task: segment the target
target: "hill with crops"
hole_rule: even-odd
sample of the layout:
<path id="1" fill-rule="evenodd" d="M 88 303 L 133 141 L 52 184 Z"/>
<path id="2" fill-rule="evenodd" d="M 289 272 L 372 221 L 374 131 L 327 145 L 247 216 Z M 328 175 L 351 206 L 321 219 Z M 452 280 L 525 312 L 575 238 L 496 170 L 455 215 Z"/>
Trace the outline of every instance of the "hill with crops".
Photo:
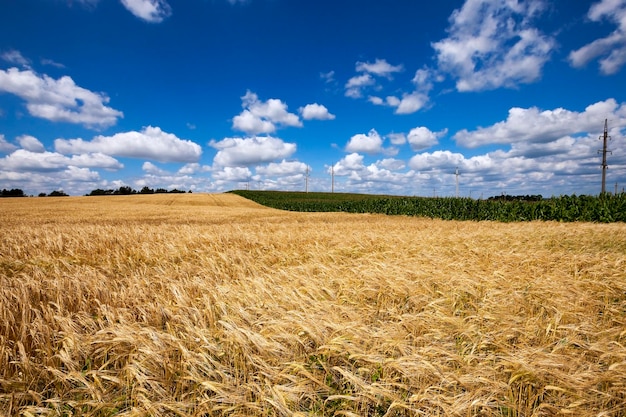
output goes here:
<path id="1" fill-rule="evenodd" d="M 449 221 L 421 217 L 341 213 L 304 213 L 270 209 L 233 194 L 191 194 L 0 199 L 0 217 L 3 227 L 0 243 L 0 416 L 321 416 L 542 416 L 617 417 L 626 415 L 626 223 Z"/>

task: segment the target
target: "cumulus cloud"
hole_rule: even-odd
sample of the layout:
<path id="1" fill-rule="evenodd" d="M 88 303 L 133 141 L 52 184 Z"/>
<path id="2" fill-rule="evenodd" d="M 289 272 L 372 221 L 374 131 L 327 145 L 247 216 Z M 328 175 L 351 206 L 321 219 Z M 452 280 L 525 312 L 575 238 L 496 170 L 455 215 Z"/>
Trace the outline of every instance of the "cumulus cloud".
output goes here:
<path id="1" fill-rule="evenodd" d="M 158 175 L 160 176 L 168 174 L 167 171 L 163 170 L 154 164 L 148 161 L 145 161 L 142 166 L 142 170 L 147 173 L 153 175 Z"/>
<path id="2" fill-rule="evenodd" d="M 119 117 L 123 117 L 123 113 L 107 106 L 109 99 L 104 93 L 96 93 L 76 85 L 68 75 L 55 80 L 47 75 L 40 75 L 31 70 L 20 70 L 16 68 L 11 68 L 7 70 L 0 70 L 0 92 L 5 92 L 13 94 L 25 100 L 28 111 L 33 116 L 57 122 L 66 122 L 80 124 L 90 127 L 103 128 L 114 125 Z"/>
<path id="3" fill-rule="evenodd" d="M 247 91 L 245 95 L 241 97 L 244 110 L 237 116 L 233 117 L 233 129 L 241 131 L 253 135 L 263 133 L 267 134 L 276 132 L 277 127 L 301 127 L 302 123 L 297 115 L 293 113 L 289 113 L 287 105 L 278 99 L 270 99 L 264 102 L 259 100 L 257 95 L 251 91 Z"/>
<path id="4" fill-rule="evenodd" d="M 392 171 L 398 171 L 404 169 L 406 166 L 405 162 L 401 160 L 392 158 L 387 158 L 376 162 L 375 165 L 380 168 L 385 169 Z"/>
<path id="5" fill-rule="evenodd" d="M 541 110 L 535 107 L 527 108 L 511 108 L 507 119 L 485 128 L 480 128 L 474 131 L 462 130 L 455 134 L 453 138 L 459 145 L 471 148 L 492 144 L 507 144 L 519 142 L 544 143 L 553 141 L 564 136 L 587 132 L 602 132 L 602 122 L 607 118 L 611 119 L 614 126 L 626 126 L 626 104 L 619 105 L 613 98 L 587 106 L 583 112 L 577 112 L 559 108 L 552 110 Z"/>
<path id="6" fill-rule="evenodd" d="M 417 91 L 410 93 L 404 93 L 401 98 L 394 96 L 388 96 L 384 99 L 376 96 L 370 96 L 368 99 L 372 104 L 391 107 L 395 108 L 395 114 L 411 114 L 416 112 L 428 105 L 430 99 L 427 94 Z"/>
<path id="7" fill-rule="evenodd" d="M 317 103 L 313 103 L 300 108 L 299 110 L 304 120 L 333 120 L 337 117 L 330 113 L 326 107 Z"/>
<path id="8" fill-rule="evenodd" d="M 462 165 L 465 160 L 463 154 L 450 152 L 452 151 L 437 151 L 430 153 L 426 153 L 418 154 L 412 157 L 409 162 L 409 166 L 413 169 L 420 171 L 436 169 L 450 169 Z"/>
<path id="9" fill-rule="evenodd" d="M 462 7 L 454 11 L 450 18 L 448 37 L 432 44 L 435 50 L 439 69 L 456 79 L 456 87 L 458 91 L 477 91 L 495 89 L 501 87 L 513 87 L 521 83 L 530 83 L 539 79 L 544 64 L 548 61 L 556 43 L 552 38 L 543 34 L 531 23 L 544 10 L 544 2 L 540 0 L 530 0 L 525 2 L 492 0 L 466 0 Z"/>
<path id="10" fill-rule="evenodd" d="M 402 72 L 404 69 L 403 65 L 399 65 L 395 66 L 390 64 L 384 59 L 376 59 L 374 63 L 364 62 L 356 62 L 356 71 L 359 72 L 374 74 L 378 76 L 387 77 L 391 77 L 392 73 Z"/>
<path id="11" fill-rule="evenodd" d="M 255 170 L 257 174 L 274 177 L 280 177 L 297 175 L 306 173 L 307 169 L 307 164 L 297 161 L 287 161 L 283 159 L 281 162 L 276 163 L 272 162 L 265 166 L 258 166 Z"/>
<path id="12" fill-rule="evenodd" d="M 39 172 L 67 170 L 69 167 L 84 168 L 100 168 L 112 170 L 119 170 L 124 166 L 113 158 L 109 156 L 97 153 L 76 155 L 69 157 L 56 152 L 34 152 L 24 149 L 19 149 L 2 159 L 2 170 L 6 171 L 27 172 L 34 171 Z"/>
<path id="13" fill-rule="evenodd" d="M 411 114 L 416 112 L 423 108 L 427 104 L 429 100 L 428 96 L 422 93 L 416 92 L 408 94 L 404 94 L 400 100 L 393 103 L 396 108 L 395 114 Z"/>
<path id="14" fill-rule="evenodd" d="M 0 153 L 8 153 L 13 151 L 17 149 L 17 146 L 14 145 L 8 142 L 3 134 L 0 134 Z"/>
<path id="15" fill-rule="evenodd" d="M 383 140 L 376 130 L 372 129 L 367 134 L 357 134 L 351 137 L 345 148 L 346 152 L 356 153 L 377 154 L 383 152 Z"/>
<path id="16" fill-rule="evenodd" d="M 296 144 L 292 143 L 287 143 L 280 139 L 269 136 L 265 137 L 231 138 L 226 138 L 220 141 L 211 141 L 210 146 L 218 150 L 214 158 L 214 164 L 218 166 L 227 167 L 247 166 L 274 161 L 276 160 L 290 157 L 296 150 Z"/>
<path id="17" fill-rule="evenodd" d="M 581 67 L 598 57 L 602 57 L 599 61 L 601 73 L 608 75 L 617 73 L 626 62 L 626 0 L 603 0 L 592 5 L 589 10 L 587 15 L 590 20 L 596 22 L 607 20 L 617 25 L 617 29 L 607 36 L 597 39 L 570 53 L 568 58 L 571 65 L 575 67 Z"/>
<path id="18" fill-rule="evenodd" d="M 202 165 L 198 163 L 188 163 L 179 169 L 177 173 L 183 175 L 190 175 L 198 173 L 207 172 L 211 171 L 211 167 L 206 165 Z"/>
<path id="19" fill-rule="evenodd" d="M 383 77 L 390 79 L 393 73 L 400 72 L 404 70 L 402 65 L 393 66 L 383 59 L 376 59 L 374 63 L 364 62 L 356 62 L 356 71 L 358 74 L 349 79 L 345 85 L 345 96 L 353 98 L 359 98 L 363 97 L 363 91 L 369 87 L 375 87 L 377 83 L 374 76 Z"/>
<path id="20" fill-rule="evenodd" d="M 405 167 L 404 161 L 389 158 L 366 164 L 363 155 L 357 153 L 353 153 L 346 156 L 331 167 L 335 176 L 342 179 L 336 182 L 336 189 L 344 190 L 354 192 L 381 193 L 402 193 L 402 189 L 406 192 L 407 187 L 415 177 L 415 173 L 412 169 L 406 172 L 401 172 Z"/>
<path id="21" fill-rule="evenodd" d="M 235 167 L 227 166 L 220 169 L 221 170 L 216 170 L 212 175 L 214 179 L 223 182 L 231 182 L 248 181 L 252 178 L 252 174 L 248 167 Z"/>
<path id="22" fill-rule="evenodd" d="M 438 144 L 438 139 L 443 136 L 447 133 L 447 128 L 439 132 L 433 132 L 427 128 L 422 126 L 423 127 L 417 127 L 413 129 L 409 132 L 407 136 L 407 140 L 411 147 L 412 151 L 418 151 L 423 150 L 429 148 Z"/>
<path id="23" fill-rule="evenodd" d="M 365 168 L 364 161 L 364 156 L 357 153 L 352 153 L 347 155 L 339 161 L 332 167 L 335 175 L 342 176 L 348 175 L 354 171 L 359 171 Z"/>
<path id="24" fill-rule="evenodd" d="M 345 86 L 346 91 L 345 96 L 352 98 L 360 98 L 363 96 L 362 91 L 365 87 L 375 85 L 375 81 L 373 77 L 369 74 L 362 74 L 353 77 L 349 79 Z"/>
<path id="25" fill-rule="evenodd" d="M 134 131 L 119 133 L 112 136 L 97 136 L 91 141 L 86 141 L 82 139 L 55 139 L 55 149 L 59 152 L 65 154 L 77 154 L 91 152 L 97 152 L 113 156 L 150 159 L 162 162 L 195 162 L 200 158 L 202 150 L 199 145 L 189 140 L 180 139 L 173 134 L 162 131 L 159 127 L 147 126 L 141 132 Z"/>
<path id="26" fill-rule="evenodd" d="M 29 151 L 38 153 L 45 152 L 44 145 L 36 138 L 32 136 L 28 135 L 22 135 L 17 138 L 17 141 L 22 148 Z"/>
<path id="27" fill-rule="evenodd" d="M 154 23 L 159 23 L 171 15 L 171 8 L 166 0 L 121 0 L 121 2 L 127 10 L 137 17 L 147 22 Z"/>

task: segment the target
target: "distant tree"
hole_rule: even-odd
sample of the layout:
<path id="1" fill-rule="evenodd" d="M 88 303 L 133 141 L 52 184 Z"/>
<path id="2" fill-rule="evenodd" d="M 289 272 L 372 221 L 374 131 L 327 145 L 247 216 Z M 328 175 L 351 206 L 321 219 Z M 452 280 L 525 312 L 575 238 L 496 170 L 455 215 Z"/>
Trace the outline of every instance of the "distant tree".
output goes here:
<path id="1" fill-rule="evenodd" d="M 26 196 L 23 191 L 24 190 L 18 189 L 13 189 L 9 190 L 3 189 L 0 195 L 2 197 L 24 197 Z"/>
<path id="2" fill-rule="evenodd" d="M 115 194 L 124 195 L 128 195 L 136 193 L 130 186 L 121 186 L 123 187 L 118 187 L 120 188 L 113 193 Z"/>
<path id="3" fill-rule="evenodd" d="M 67 194 L 61 190 L 55 190 L 48 194 L 49 197 L 64 197 L 69 195 Z"/>
<path id="4" fill-rule="evenodd" d="M 106 190 L 100 189 L 94 189 L 96 190 L 92 190 L 89 194 L 86 195 L 91 196 L 112 195 L 114 192 L 114 190 L 110 189 Z"/>
<path id="5" fill-rule="evenodd" d="M 38 194 L 38 197 L 46 197 L 47 195 L 46 193 L 42 192 Z"/>
<path id="6" fill-rule="evenodd" d="M 138 192 L 141 194 L 154 194 L 154 189 L 150 189 L 149 187 L 145 186 Z"/>
<path id="7" fill-rule="evenodd" d="M 167 189 L 161 188 L 157 188 L 155 192 L 156 193 L 166 193 L 168 192 Z"/>

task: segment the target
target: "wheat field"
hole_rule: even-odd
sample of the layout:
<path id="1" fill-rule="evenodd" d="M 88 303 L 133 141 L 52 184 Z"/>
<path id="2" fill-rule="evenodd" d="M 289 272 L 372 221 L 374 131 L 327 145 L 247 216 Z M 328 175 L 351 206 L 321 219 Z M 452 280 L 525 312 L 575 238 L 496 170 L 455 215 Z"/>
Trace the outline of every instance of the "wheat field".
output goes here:
<path id="1" fill-rule="evenodd" d="M 610 416 L 626 416 L 626 224 L 457 222 L 404 217 L 334 213 L 292 213 L 264 208 L 235 195 L 169 194 L 99 197 L 0 199 L 0 415 L 53 416 Z"/>

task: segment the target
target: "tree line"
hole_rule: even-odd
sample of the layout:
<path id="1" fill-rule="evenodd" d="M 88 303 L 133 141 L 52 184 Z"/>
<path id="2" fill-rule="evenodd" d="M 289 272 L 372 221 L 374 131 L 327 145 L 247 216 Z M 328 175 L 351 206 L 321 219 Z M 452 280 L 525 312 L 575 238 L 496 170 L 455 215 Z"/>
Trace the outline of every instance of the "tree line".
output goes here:
<path id="1" fill-rule="evenodd" d="M 152 189 L 146 186 L 145 186 L 140 190 L 138 191 L 128 186 L 122 186 L 115 190 L 111 189 L 104 190 L 102 189 L 96 189 L 91 191 L 87 196 L 117 195 L 147 194 L 161 194 L 170 193 L 168 194 L 186 193 L 186 191 L 176 189 L 169 190 L 162 188 Z M 190 193 L 193 191 L 189 190 L 188 192 Z"/>
<path id="2" fill-rule="evenodd" d="M 12 189 L 10 190 L 4 189 L 0 193 L 0 197 L 28 197 L 28 195 L 24 193 L 24 191 L 20 189 Z M 61 190 L 56 190 L 47 194 L 43 192 L 38 194 L 39 197 L 48 197 L 69 196 Z"/>
<path id="3" fill-rule="evenodd" d="M 162 188 L 152 189 L 146 186 L 139 191 L 135 190 L 128 186 L 123 186 L 116 189 L 96 189 L 85 195 L 88 196 L 115 195 L 149 194 L 182 193 L 186 193 L 186 191 L 179 190 L 177 189 L 169 190 Z M 15 188 L 8 190 L 3 188 L 0 192 L 0 197 L 29 197 L 22 189 Z M 39 192 L 38 197 L 61 197 L 70 196 L 61 190 L 55 190 L 49 193 Z M 190 189 L 188 192 L 193 193 Z"/>

